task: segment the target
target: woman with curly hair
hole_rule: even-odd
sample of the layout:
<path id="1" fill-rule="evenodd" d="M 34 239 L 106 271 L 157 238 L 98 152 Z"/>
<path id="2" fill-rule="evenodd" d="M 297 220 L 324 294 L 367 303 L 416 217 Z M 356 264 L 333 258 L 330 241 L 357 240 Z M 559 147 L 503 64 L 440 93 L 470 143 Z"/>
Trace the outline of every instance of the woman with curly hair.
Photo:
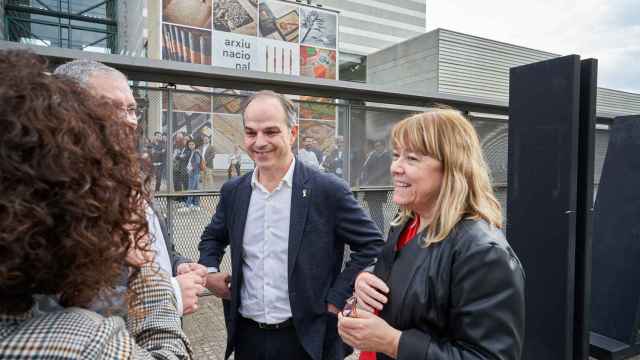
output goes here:
<path id="1" fill-rule="evenodd" d="M 520 262 L 501 231 L 502 217 L 499 203 L 493 193 L 487 166 L 483 158 L 478 136 L 470 122 L 454 109 L 439 109 L 412 116 L 395 125 L 390 136 L 394 154 L 390 169 L 394 185 L 393 200 L 401 209 L 391 224 L 386 245 L 375 266 L 374 273 L 362 272 L 355 280 L 355 296 L 339 317 L 339 333 L 346 343 L 362 351 L 360 360 L 378 359 L 483 360 L 520 360 L 524 334 L 524 273 Z"/>
<path id="2" fill-rule="evenodd" d="M 0 51 L 0 122 L 3 130 L 0 134 L 0 292 L 0 358 L 130 359 L 147 358 L 177 359 L 190 358 L 189 343 L 181 329 L 171 285 L 152 265 L 147 235 L 144 203 L 148 201 L 147 180 L 141 180 L 133 130 L 119 123 L 119 109 L 96 98 L 75 81 L 46 74 L 46 62 L 37 56 L 19 51 Z M 125 266 L 129 269 L 128 314 L 127 325 L 120 317 L 103 317 L 87 309 L 96 298 L 111 296 Z M 42 314 L 34 309 L 36 296 L 53 296 L 65 310 Z"/>

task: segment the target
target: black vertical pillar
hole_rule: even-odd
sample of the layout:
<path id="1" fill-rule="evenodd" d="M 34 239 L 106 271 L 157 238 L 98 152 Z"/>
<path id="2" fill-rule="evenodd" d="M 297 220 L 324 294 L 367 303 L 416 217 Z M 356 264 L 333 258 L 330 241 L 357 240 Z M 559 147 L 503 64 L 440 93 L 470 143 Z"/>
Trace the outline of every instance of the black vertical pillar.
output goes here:
<path id="1" fill-rule="evenodd" d="M 580 99 L 578 154 L 576 225 L 575 274 L 574 351 L 573 360 L 589 360 L 590 307 L 591 281 L 591 254 L 593 227 L 593 203 L 595 128 L 597 81 L 597 59 L 588 59 L 581 62 Z"/>
<path id="2" fill-rule="evenodd" d="M 592 330 L 597 334 L 637 348 L 640 322 L 640 116 L 615 117 L 611 129 L 608 149 L 603 169 L 595 207 L 594 220 L 592 302 Z"/>
<path id="3" fill-rule="evenodd" d="M 522 261 L 526 275 L 526 334 L 523 352 L 523 360 L 567 360 L 573 358 L 574 310 L 577 188 L 580 79 L 580 58 L 574 55 L 513 68 L 510 73 L 510 84 L 508 164 L 508 239 Z"/>

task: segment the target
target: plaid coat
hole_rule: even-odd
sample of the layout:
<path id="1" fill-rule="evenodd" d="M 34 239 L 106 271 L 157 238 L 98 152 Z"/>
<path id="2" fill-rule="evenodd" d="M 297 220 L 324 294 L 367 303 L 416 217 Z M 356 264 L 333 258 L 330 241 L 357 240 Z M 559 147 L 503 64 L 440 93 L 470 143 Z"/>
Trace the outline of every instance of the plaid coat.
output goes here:
<path id="1" fill-rule="evenodd" d="M 140 276 L 130 284 L 131 288 L 139 294 L 137 303 L 131 307 L 126 325 L 121 317 L 103 317 L 93 312 L 79 308 L 67 308 L 61 311 L 38 315 L 33 310 L 21 315 L 0 314 L 0 359 L 175 359 L 189 359 L 191 355 L 190 345 L 180 326 L 180 319 L 176 311 L 176 303 L 171 285 L 168 280 L 150 267 L 142 267 Z M 135 314 L 146 314 L 139 317 Z"/>

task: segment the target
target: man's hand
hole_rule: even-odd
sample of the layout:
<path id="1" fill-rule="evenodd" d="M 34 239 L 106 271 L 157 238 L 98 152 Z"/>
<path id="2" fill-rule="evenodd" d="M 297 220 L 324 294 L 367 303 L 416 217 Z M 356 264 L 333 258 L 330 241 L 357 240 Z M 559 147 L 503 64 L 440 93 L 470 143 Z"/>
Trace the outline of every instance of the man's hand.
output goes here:
<path id="1" fill-rule="evenodd" d="M 186 315 L 195 312 L 198 308 L 198 294 L 202 293 L 204 289 L 202 277 L 194 272 L 190 272 L 185 274 L 179 275 L 176 278 L 180 286 L 183 308 L 183 314 Z"/>
<path id="2" fill-rule="evenodd" d="M 205 278 L 207 274 L 207 268 L 204 266 L 200 264 L 196 263 L 183 263 L 177 266 L 177 275 L 187 274 L 185 273 L 193 272 L 205 279 Z M 203 286 L 204 284 L 204 279 L 203 281 Z"/>
<path id="3" fill-rule="evenodd" d="M 330 313 L 337 315 L 340 311 L 334 304 L 328 303 L 327 304 L 327 311 Z"/>
<path id="4" fill-rule="evenodd" d="M 230 299 L 231 295 L 230 291 L 231 275 L 227 272 L 220 272 L 216 273 L 211 273 L 207 275 L 206 280 L 206 287 L 216 296 L 222 299 Z"/>

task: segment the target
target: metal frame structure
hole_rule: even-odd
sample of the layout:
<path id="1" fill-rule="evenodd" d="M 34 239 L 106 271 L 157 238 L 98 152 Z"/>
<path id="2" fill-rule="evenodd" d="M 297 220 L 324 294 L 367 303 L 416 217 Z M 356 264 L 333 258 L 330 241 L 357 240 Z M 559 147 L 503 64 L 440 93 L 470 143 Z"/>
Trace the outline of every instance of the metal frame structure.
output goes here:
<path id="1" fill-rule="evenodd" d="M 16 37 L 14 26 L 20 31 L 44 43 L 47 40 L 41 39 L 28 28 L 29 24 L 38 24 L 57 28 L 58 46 L 65 46 L 72 48 L 73 44 L 73 31 L 76 30 L 105 35 L 99 39 L 86 44 L 81 44 L 83 49 L 105 41 L 107 42 L 107 47 L 113 53 L 117 52 L 117 23 L 116 19 L 117 11 L 116 0 L 99 1 L 85 8 L 77 10 L 71 8 L 71 1 L 58 0 L 56 8 L 40 0 L 28 2 L 16 0 L 8 0 L 5 6 L 5 31 L 8 38 Z M 90 12 L 101 7 L 105 6 L 105 17 L 98 17 Z M 40 15 L 50 17 L 58 21 L 52 21 L 31 18 L 31 15 Z M 73 24 L 77 21 L 90 24 L 101 25 L 96 27 Z M 63 29 L 66 29 L 67 37 L 63 35 Z M 19 15 L 28 15 L 25 19 Z"/>
<path id="2" fill-rule="evenodd" d="M 360 101 L 412 106 L 429 107 L 435 104 L 445 104 L 467 112 L 477 112 L 507 115 L 507 102 L 439 93 L 423 94 L 402 92 L 365 84 L 331 80 L 315 79 L 278 74 L 258 72 L 239 72 L 235 70 L 206 65 L 184 63 L 131 57 L 119 55 L 112 55 L 84 52 L 78 50 L 43 47 L 0 41 L 0 49 L 28 49 L 49 59 L 52 66 L 76 59 L 85 59 L 98 61 L 115 68 L 127 75 L 130 80 L 245 90 L 258 90 L 267 89 L 286 94 L 315 96 Z"/>

